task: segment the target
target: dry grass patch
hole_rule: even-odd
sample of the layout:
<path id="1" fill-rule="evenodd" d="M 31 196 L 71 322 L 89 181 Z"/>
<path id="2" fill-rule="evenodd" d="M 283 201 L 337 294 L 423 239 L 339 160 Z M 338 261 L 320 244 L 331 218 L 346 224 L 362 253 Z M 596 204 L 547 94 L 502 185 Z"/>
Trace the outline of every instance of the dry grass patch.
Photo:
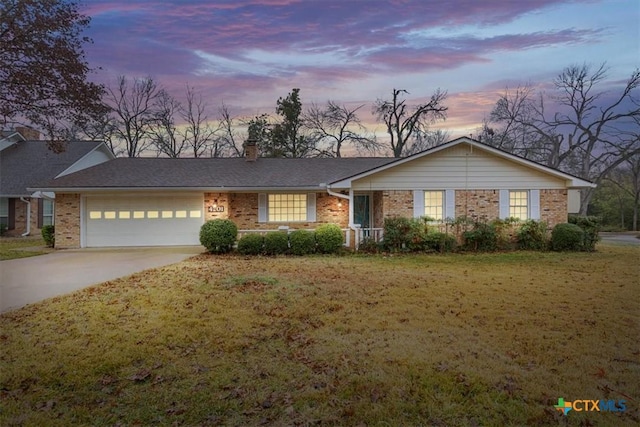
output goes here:
<path id="1" fill-rule="evenodd" d="M 0 261 L 5 260 L 15 259 L 28 257 L 45 254 L 50 252 L 53 250 L 46 247 L 43 239 L 39 237 L 28 237 L 24 238 L 20 237 L 15 238 L 7 237 L 0 237 Z"/>
<path id="2" fill-rule="evenodd" d="M 263 425 L 636 425 L 640 420 L 640 357 L 639 248 L 604 246 L 596 253 L 520 253 L 446 256 L 261 258 L 199 256 L 173 266 L 145 272 L 0 316 L 0 388 L 2 425 Z M 626 399 L 628 410 L 623 413 L 570 412 L 566 420 L 552 407 L 559 399 Z"/>

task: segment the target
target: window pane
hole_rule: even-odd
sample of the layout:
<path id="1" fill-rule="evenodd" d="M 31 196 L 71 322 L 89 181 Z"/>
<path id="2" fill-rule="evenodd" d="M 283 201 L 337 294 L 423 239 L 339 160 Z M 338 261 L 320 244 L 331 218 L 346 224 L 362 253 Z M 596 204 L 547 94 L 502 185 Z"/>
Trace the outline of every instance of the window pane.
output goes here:
<path id="1" fill-rule="evenodd" d="M 185 210 L 179 210 L 175 212 L 175 217 L 178 218 L 186 218 L 187 216 L 187 211 Z"/>
<path id="2" fill-rule="evenodd" d="M 43 215 L 52 215 L 53 213 L 53 201 L 47 199 L 43 199 Z"/>
<path id="3" fill-rule="evenodd" d="M 435 220 L 439 220 L 440 221 L 444 219 L 444 191 L 424 191 L 425 207 L 425 216 L 429 217 Z"/>
<path id="4" fill-rule="evenodd" d="M 0 198 L 0 217 L 8 217 L 8 198 Z"/>
<path id="5" fill-rule="evenodd" d="M 121 219 L 130 219 L 131 216 L 129 211 L 120 211 L 118 215 L 118 218 Z"/>
<path id="6" fill-rule="evenodd" d="M 136 219 L 143 219 L 145 216 L 145 212 L 143 211 L 134 211 L 133 214 L 133 218 Z"/>
<path id="7" fill-rule="evenodd" d="M 190 218 L 200 218 L 201 216 L 201 211 L 199 210 L 191 210 L 189 214 Z"/>
<path id="8" fill-rule="evenodd" d="M 528 191 L 510 191 L 509 196 L 509 216 L 523 220 L 528 219 Z"/>
<path id="9" fill-rule="evenodd" d="M 268 203 L 269 221 L 276 222 L 303 221 L 307 220 L 307 194 L 268 194 Z"/>
<path id="10" fill-rule="evenodd" d="M 147 214 L 147 218 L 151 219 L 155 219 L 159 217 L 159 215 L 158 211 L 148 211 Z"/>
<path id="11" fill-rule="evenodd" d="M 102 214 L 101 211 L 90 211 L 89 216 L 90 219 L 100 219 L 102 218 Z"/>
<path id="12" fill-rule="evenodd" d="M 107 219 L 115 219 L 116 217 L 116 212 L 114 211 L 105 211 L 104 214 L 104 218 Z"/>
<path id="13" fill-rule="evenodd" d="M 173 218 L 173 211 L 169 211 L 165 210 L 166 211 L 162 211 L 162 218 Z"/>
<path id="14" fill-rule="evenodd" d="M 53 216 L 43 216 L 43 221 L 42 219 L 43 226 L 49 225 L 53 225 Z"/>

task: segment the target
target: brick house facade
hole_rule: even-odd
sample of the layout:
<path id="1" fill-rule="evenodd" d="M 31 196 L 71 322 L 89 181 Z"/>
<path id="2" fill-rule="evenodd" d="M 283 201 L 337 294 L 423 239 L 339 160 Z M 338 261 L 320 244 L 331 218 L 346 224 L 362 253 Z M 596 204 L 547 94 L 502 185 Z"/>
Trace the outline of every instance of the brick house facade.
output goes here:
<path id="1" fill-rule="evenodd" d="M 61 248 L 95 246 L 197 244 L 199 227 L 206 221 L 221 218 L 232 220 L 243 233 L 283 229 L 315 229 L 319 224 L 336 223 L 354 241 L 363 228 L 380 230 L 386 217 L 420 217 L 436 211 L 442 220 L 461 217 L 484 221 L 513 216 L 544 221 L 551 227 L 567 220 L 568 213 L 577 208 L 569 205 L 569 193 L 594 184 L 495 149 L 466 138 L 460 139 L 404 159 L 236 159 L 118 159 L 57 179 L 42 190 L 56 191 L 56 247 Z M 435 194 L 440 206 L 431 206 Z"/>

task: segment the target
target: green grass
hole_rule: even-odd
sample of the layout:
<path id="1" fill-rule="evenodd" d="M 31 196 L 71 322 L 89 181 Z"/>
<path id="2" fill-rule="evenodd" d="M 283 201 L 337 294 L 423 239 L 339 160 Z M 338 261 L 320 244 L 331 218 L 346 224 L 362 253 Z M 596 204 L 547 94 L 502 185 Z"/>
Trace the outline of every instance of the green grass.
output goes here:
<path id="1" fill-rule="evenodd" d="M 275 257 L 198 256 L 173 266 L 143 272 L 0 316 L 0 425 L 388 425 L 620 425 L 638 425 L 640 393 L 640 263 L 640 250 L 635 247 L 601 245 L 597 253 L 551 253 L 519 252 L 499 254 L 409 256 Z M 625 413 L 571 412 L 565 419 L 552 407 L 559 399 L 626 399 L 628 409 Z"/>
<path id="2" fill-rule="evenodd" d="M 46 248 L 45 244 L 42 238 L 38 237 L 37 238 L 31 237 L 23 238 L 19 237 L 15 238 L 3 237 L 0 240 L 0 261 L 5 260 L 16 259 L 40 255 L 48 253 L 52 251 L 52 249 Z M 35 248 L 39 248 L 34 250 L 30 249 L 25 251 L 25 248 Z"/>

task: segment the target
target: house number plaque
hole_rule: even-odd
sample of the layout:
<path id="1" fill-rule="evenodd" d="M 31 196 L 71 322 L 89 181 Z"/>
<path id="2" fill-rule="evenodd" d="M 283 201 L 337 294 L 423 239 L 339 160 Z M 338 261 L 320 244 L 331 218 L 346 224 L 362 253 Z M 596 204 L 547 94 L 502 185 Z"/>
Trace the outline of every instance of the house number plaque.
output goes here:
<path id="1" fill-rule="evenodd" d="M 212 213 L 219 212 L 224 212 L 224 206 L 208 206 L 208 212 Z"/>

